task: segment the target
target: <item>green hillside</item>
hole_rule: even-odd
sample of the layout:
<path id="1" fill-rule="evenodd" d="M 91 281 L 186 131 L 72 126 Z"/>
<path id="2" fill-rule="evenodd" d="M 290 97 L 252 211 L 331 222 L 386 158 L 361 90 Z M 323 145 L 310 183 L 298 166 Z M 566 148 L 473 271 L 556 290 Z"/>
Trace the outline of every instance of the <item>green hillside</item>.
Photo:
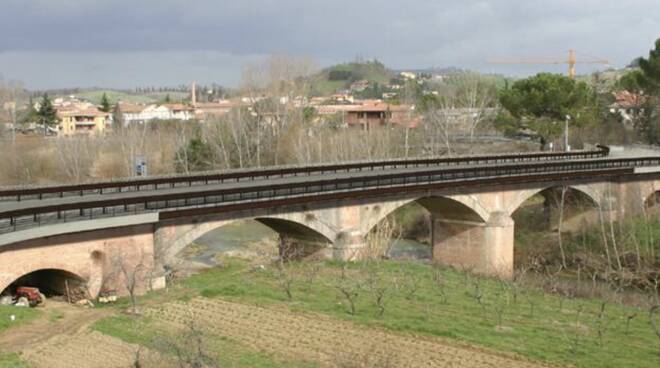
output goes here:
<path id="1" fill-rule="evenodd" d="M 379 61 L 375 60 L 361 63 L 355 62 L 340 64 L 326 68 L 314 77 L 314 93 L 321 95 L 326 95 L 334 93 L 340 90 L 349 88 L 352 82 L 363 80 L 367 80 L 371 83 L 377 83 L 381 85 L 387 85 L 396 74 Z"/>
<path id="2" fill-rule="evenodd" d="M 151 103 L 164 101 L 167 95 L 169 95 L 172 102 L 180 102 L 189 99 L 189 93 L 185 92 L 157 92 L 139 93 L 124 91 L 100 89 L 96 90 L 86 90 L 73 94 L 77 97 L 92 102 L 90 103 L 99 104 L 104 93 L 106 94 L 112 105 L 119 101 L 137 103 Z"/>

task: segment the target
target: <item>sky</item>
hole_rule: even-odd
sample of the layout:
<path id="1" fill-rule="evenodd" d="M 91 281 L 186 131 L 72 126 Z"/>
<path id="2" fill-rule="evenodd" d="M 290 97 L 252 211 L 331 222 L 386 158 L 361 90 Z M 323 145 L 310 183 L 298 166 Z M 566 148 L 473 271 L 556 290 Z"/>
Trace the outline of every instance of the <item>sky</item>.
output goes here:
<path id="1" fill-rule="evenodd" d="M 564 72 L 565 67 L 557 65 L 513 65 L 488 63 L 496 59 L 564 59 L 569 49 L 575 49 L 579 59 L 608 59 L 614 67 L 623 67 L 636 57 L 646 55 L 660 34 L 660 0 L 398 0 L 14 0 L 0 0 L 0 79 L 22 82 L 29 89 L 88 87 L 132 88 L 138 86 L 174 86 L 194 81 L 236 86 L 246 65 L 258 63 L 274 53 L 311 57 L 320 67 L 354 60 L 359 56 L 365 59 L 376 58 L 393 68 L 406 69 L 453 66 L 481 71 L 523 76 L 542 71 Z M 598 65 L 579 65 L 577 73 L 592 71 Z"/>

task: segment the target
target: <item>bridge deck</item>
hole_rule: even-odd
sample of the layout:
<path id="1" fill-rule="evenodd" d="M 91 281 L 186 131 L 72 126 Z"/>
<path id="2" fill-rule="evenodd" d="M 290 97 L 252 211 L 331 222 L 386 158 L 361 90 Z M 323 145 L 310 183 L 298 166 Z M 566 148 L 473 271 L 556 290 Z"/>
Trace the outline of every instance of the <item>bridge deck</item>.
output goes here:
<path id="1" fill-rule="evenodd" d="M 520 164 L 461 165 L 399 168 L 391 169 L 381 169 L 365 171 L 335 172 L 301 176 L 288 176 L 280 178 L 269 177 L 265 178 L 256 178 L 252 180 L 232 181 L 217 183 L 169 188 L 164 188 L 125 192 L 97 194 L 89 194 L 82 196 L 69 196 L 63 197 L 0 202 L 0 215 L 6 212 L 48 206 L 54 206 L 78 203 L 85 203 L 106 200 L 145 198 L 185 193 L 189 194 L 202 193 L 210 191 L 236 190 L 259 187 L 266 187 L 290 184 L 300 184 L 318 181 L 331 181 L 349 179 L 357 179 L 361 180 L 380 177 L 384 174 L 391 175 L 401 175 L 445 169 L 450 170 L 472 170 L 486 167 L 511 168 L 520 166 Z M 570 161 L 574 163 L 584 162 L 588 163 L 594 161 L 589 159 Z M 549 161 L 544 164 L 560 161 Z"/>
<path id="2" fill-rule="evenodd" d="M 314 167 L 311 171 L 304 168 L 275 170 L 269 169 L 237 175 L 233 181 L 223 179 L 219 182 L 197 181 L 183 177 L 176 182 L 189 183 L 184 186 L 158 187 L 157 183 L 151 189 L 117 192 L 102 192 L 87 193 L 81 190 L 79 197 L 74 195 L 50 198 L 20 200 L 20 190 L 16 200 L 0 202 L 0 234 L 48 224 L 142 213 L 214 206 L 254 206 L 255 200 L 275 204 L 287 204 L 286 199 L 311 202 L 323 196 L 330 198 L 349 197 L 346 193 L 358 195 L 380 191 L 384 193 L 386 188 L 407 188 L 411 185 L 423 186 L 444 185 L 448 183 L 473 185 L 481 179 L 484 183 L 533 182 L 541 180 L 545 177 L 563 181 L 588 177 L 613 177 L 617 175 L 630 175 L 654 172 L 640 169 L 660 166 L 660 157 L 602 157 L 602 153 L 608 149 L 567 156 L 547 156 L 531 155 L 531 161 L 520 155 L 509 155 L 503 163 L 499 156 L 490 160 L 486 158 L 467 158 L 463 165 L 459 159 L 452 159 L 451 163 L 432 164 L 427 159 L 425 165 L 421 166 L 409 164 L 420 160 L 407 161 L 399 166 L 388 166 L 393 162 L 367 163 L 344 165 L 335 165 L 333 170 L 325 171 L 328 166 Z M 351 165 L 360 165 L 360 171 L 351 171 Z M 363 170 L 363 165 L 371 165 L 370 169 Z M 345 172 L 336 170 L 349 167 Z M 54 193 L 50 188 L 46 188 L 48 193 Z"/>

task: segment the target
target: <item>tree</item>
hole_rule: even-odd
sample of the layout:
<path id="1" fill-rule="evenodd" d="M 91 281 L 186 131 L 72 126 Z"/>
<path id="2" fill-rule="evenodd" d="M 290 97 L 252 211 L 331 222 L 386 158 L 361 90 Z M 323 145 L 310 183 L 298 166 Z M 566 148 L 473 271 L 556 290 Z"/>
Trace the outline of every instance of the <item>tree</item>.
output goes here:
<path id="1" fill-rule="evenodd" d="M 570 119 L 571 124 L 578 126 L 594 121 L 597 113 L 595 106 L 596 98 L 595 94 L 585 82 L 579 82 L 559 74 L 541 73 L 535 76 L 515 82 L 511 87 L 504 90 L 500 93 L 499 100 L 501 104 L 517 121 L 518 129 L 529 128 L 533 130 L 538 137 L 543 148 L 548 141 L 560 135 L 566 119 Z"/>
<path id="2" fill-rule="evenodd" d="M 117 248 L 110 251 L 106 272 L 104 276 L 103 287 L 111 287 L 114 285 L 122 285 L 129 297 L 130 305 L 129 314 L 140 314 L 137 297 L 139 293 L 149 282 L 149 278 L 153 270 L 148 260 L 150 255 L 140 250 L 130 251 Z M 127 249 L 135 250 L 135 245 L 132 239 Z"/>
<path id="3" fill-rule="evenodd" d="M 176 156 L 176 166 L 177 172 L 189 173 L 196 171 L 202 171 L 211 169 L 213 160 L 213 152 L 211 146 L 206 143 L 200 138 L 191 138 L 186 146 L 180 149 Z"/>
<path id="4" fill-rule="evenodd" d="M 101 105 L 100 110 L 104 112 L 108 113 L 110 112 L 112 108 L 110 103 L 107 97 L 106 93 L 103 93 L 100 105 Z"/>
<path id="5" fill-rule="evenodd" d="M 57 116 L 57 113 L 50 100 L 47 94 L 44 94 L 38 110 L 37 115 L 39 122 L 43 125 L 44 129 L 44 135 L 47 135 L 47 129 L 55 126 L 58 124 L 59 120 Z"/>
<path id="6" fill-rule="evenodd" d="M 26 124 L 38 122 L 39 120 L 38 112 L 33 101 L 32 97 L 30 97 L 28 102 L 27 109 L 21 113 L 18 119 L 19 124 L 26 125 Z"/>
<path id="7" fill-rule="evenodd" d="M 646 98 L 643 105 L 643 114 L 638 125 L 638 129 L 650 144 L 660 144 L 660 114 L 657 112 L 660 107 L 660 38 L 655 42 L 655 49 L 650 51 L 648 59 L 642 58 L 638 59 L 639 69 L 628 74 L 622 78 L 621 85 L 625 87 L 630 91 L 641 95 L 645 95 Z"/>
<path id="8" fill-rule="evenodd" d="M 648 59 L 640 58 L 639 61 L 639 66 L 642 72 L 638 75 L 639 83 L 647 94 L 657 96 L 660 92 L 660 39 L 658 39 L 655 44 L 655 49 L 650 51 Z"/>

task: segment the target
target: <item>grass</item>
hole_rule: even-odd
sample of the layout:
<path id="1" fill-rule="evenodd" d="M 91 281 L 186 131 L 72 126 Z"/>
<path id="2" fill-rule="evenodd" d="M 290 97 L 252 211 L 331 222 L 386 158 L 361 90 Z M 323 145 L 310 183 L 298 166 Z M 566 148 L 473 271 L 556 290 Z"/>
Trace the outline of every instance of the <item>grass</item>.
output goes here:
<path id="1" fill-rule="evenodd" d="M 387 288 L 385 313 L 380 318 L 373 297 L 365 287 L 361 288 L 357 299 L 355 315 L 349 314 L 347 305 L 333 285 L 338 282 L 341 266 L 336 263 L 326 263 L 311 284 L 307 275 L 308 266 L 304 264 L 292 264 L 290 272 L 296 276 L 293 287 L 293 301 L 289 302 L 284 292 L 279 289 L 274 270 L 254 272 L 242 261 L 230 260 L 224 268 L 213 269 L 182 281 L 181 286 L 191 294 L 261 305 L 287 305 L 294 311 L 321 313 L 367 325 L 403 332 L 450 338 L 500 351 L 516 353 L 529 358 L 557 364 L 573 364 L 580 367 L 656 367 L 660 362 L 660 342 L 651 329 L 647 311 L 614 304 L 605 304 L 604 314 L 599 314 L 601 301 L 585 299 L 569 299 L 493 279 L 479 278 L 448 269 L 437 271 L 432 266 L 418 263 L 381 262 L 377 271 L 380 284 Z M 350 264 L 348 273 L 351 280 L 365 279 L 370 267 L 363 264 Z M 626 327 L 626 316 L 636 315 Z M 417 292 L 410 295 L 411 285 L 417 285 Z"/>
<path id="2" fill-rule="evenodd" d="M 30 321 L 38 317 L 42 312 L 39 310 L 31 308 L 25 308 L 10 306 L 0 306 L 0 333 L 10 328 L 14 328 Z M 29 367 L 26 363 L 22 361 L 18 355 L 13 353 L 7 354 L 0 352 L 0 368 L 25 368 Z M 10 318 L 13 314 L 16 319 L 12 322 Z"/>
<path id="3" fill-rule="evenodd" d="M 14 327 L 25 323 L 37 317 L 42 311 L 36 309 L 30 308 L 25 308 L 10 306 L 0 306 L 0 332 L 1 332 L 11 327 Z M 11 318 L 12 314 L 15 316 L 15 320 L 12 323 Z"/>
<path id="4" fill-rule="evenodd" d="M 63 314 L 61 311 L 55 310 L 51 310 L 49 316 L 49 321 L 50 323 L 54 323 L 63 318 Z"/>
<path id="5" fill-rule="evenodd" d="M 119 315 L 100 320 L 93 325 L 93 329 L 103 333 L 120 339 L 126 342 L 141 345 L 157 351 L 164 351 L 165 342 L 169 343 L 178 342 L 181 346 L 186 343 L 175 337 L 183 335 L 182 331 L 170 331 L 167 327 L 158 324 L 145 316 L 137 319 L 124 315 Z M 218 335 L 204 335 L 205 349 L 218 358 L 219 366 L 242 367 L 288 367 L 311 368 L 316 366 L 305 363 L 285 361 L 251 349 L 231 340 Z"/>
<path id="6" fill-rule="evenodd" d="M 20 359 L 18 355 L 14 353 L 8 354 L 4 354 L 0 353 L 0 368 L 27 368 L 30 366 Z"/>

